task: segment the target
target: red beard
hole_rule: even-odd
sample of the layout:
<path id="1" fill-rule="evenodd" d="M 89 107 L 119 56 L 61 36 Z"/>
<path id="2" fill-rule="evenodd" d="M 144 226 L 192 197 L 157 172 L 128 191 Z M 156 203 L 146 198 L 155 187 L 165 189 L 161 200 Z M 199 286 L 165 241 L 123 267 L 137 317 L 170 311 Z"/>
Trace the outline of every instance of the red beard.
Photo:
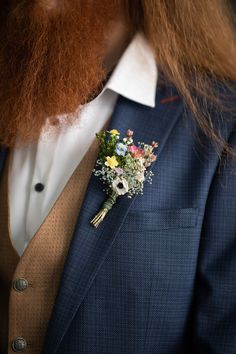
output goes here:
<path id="1" fill-rule="evenodd" d="M 91 0 L 40 0 L 34 1 L 22 0 L 13 2 L 10 7 L 3 6 L 0 16 L 1 20 L 0 35 L 0 70 L 1 74 L 0 85 L 0 143 L 7 146 L 14 146 L 17 138 L 22 144 L 38 139 L 41 129 L 48 117 L 73 112 L 97 91 L 107 73 L 103 67 L 104 49 L 107 35 L 114 20 L 119 12 L 119 5 L 117 0 L 105 0 L 101 1 Z"/>

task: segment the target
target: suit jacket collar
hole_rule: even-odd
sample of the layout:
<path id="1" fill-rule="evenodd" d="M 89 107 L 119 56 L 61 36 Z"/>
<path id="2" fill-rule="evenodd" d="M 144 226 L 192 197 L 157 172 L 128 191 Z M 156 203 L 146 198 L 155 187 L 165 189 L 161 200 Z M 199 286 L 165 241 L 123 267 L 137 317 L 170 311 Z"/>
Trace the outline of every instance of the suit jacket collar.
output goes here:
<path id="1" fill-rule="evenodd" d="M 117 236 L 122 223 L 128 212 L 135 198 L 130 199 L 123 197 L 118 198 L 117 202 L 97 230 L 90 224 L 90 220 L 98 211 L 104 201 L 105 196 L 98 178 L 92 175 L 82 207 L 78 218 L 64 270 L 58 294 L 51 319 L 49 325 L 44 350 L 44 354 L 52 354 L 56 352 L 75 314 L 78 310 L 99 270 L 108 254 Z M 134 130 L 135 136 L 135 140 L 149 143 L 154 140 L 159 142 L 159 146 L 157 155 L 160 155 L 171 132 L 178 118 L 181 114 L 183 110 L 182 102 L 173 88 L 169 91 L 164 87 L 160 86 L 157 95 L 156 107 L 152 108 L 136 103 L 130 101 L 122 97 L 120 97 L 110 123 L 110 129 L 117 129 L 123 134 L 128 129 Z M 158 157 L 157 161 L 154 165 L 158 166 Z M 63 327 L 61 324 L 63 320 Z"/>

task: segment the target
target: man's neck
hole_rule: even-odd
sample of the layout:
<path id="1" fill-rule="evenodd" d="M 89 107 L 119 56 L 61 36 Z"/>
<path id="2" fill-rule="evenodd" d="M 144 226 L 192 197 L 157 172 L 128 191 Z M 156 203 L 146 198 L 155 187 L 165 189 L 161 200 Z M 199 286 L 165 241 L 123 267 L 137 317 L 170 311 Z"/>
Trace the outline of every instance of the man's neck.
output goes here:
<path id="1" fill-rule="evenodd" d="M 128 29 L 124 21 L 121 18 L 121 20 L 114 22 L 114 25 L 111 31 L 107 40 L 105 51 L 105 53 L 104 66 L 107 72 L 111 72 L 113 70 L 123 53 L 130 41 L 132 37 L 132 33 Z"/>

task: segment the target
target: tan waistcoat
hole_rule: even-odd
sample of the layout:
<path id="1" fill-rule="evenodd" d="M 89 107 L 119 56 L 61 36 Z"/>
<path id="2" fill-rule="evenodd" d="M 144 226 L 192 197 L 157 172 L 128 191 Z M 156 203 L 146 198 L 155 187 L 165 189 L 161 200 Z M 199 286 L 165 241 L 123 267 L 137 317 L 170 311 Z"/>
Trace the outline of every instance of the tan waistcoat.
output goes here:
<path id="1" fill-rule="evenodd" d="M 24 352 L 32 354 L 41 354 L 48 324 L 58 289 L 64 264 L 75 225 L 97 154 L 97 143 L 94 142 L 79 166 L 75 171 L 54 206 L 36 234 L 32 239 L 21 258 L 17 254 L 11 242 L 9 226 L 8 203 L 8 173 L 9 157 L 6 164 L 0 183 L 0 350 L 0 354 L 14 353 L 12 346 L 16 338 L 21 337 L 25 339 L 27 346 Z M 28 287 L 22 291 L 15 291 L 13 282 L 22 277 L 28 281 Z"/>

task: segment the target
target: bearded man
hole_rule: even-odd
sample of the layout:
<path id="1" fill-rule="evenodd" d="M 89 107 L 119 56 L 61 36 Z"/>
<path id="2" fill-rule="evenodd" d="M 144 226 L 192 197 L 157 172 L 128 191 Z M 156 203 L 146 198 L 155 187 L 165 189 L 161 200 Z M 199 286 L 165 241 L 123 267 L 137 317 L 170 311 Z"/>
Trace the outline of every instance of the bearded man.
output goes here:
<path id="1" fill-rule="evenodd" d="M 0 207 L 0 353 L 60 354 L 77 353 L 223 354 L 236 353 L 236 246 L 235 109 L 236 52 L 234 31 L 229 6 L 219 0 L 136 0 L 2 0 L 0 7 Z M 109 134 L 123 136 L 128 129 L 128 137 L 147 144 L 158 140 L 157 160 L 152 162 L 152 184 L 144 183 L 143 194 L 131 197 L 120 196 L 100 225 L 95 228 L 91 222 L 105 200 L 104 186 L 93 171 L 99 152 L 95 134 L 104 130 Z M 105 169 L 112 172 L 112 164 Z"/>

